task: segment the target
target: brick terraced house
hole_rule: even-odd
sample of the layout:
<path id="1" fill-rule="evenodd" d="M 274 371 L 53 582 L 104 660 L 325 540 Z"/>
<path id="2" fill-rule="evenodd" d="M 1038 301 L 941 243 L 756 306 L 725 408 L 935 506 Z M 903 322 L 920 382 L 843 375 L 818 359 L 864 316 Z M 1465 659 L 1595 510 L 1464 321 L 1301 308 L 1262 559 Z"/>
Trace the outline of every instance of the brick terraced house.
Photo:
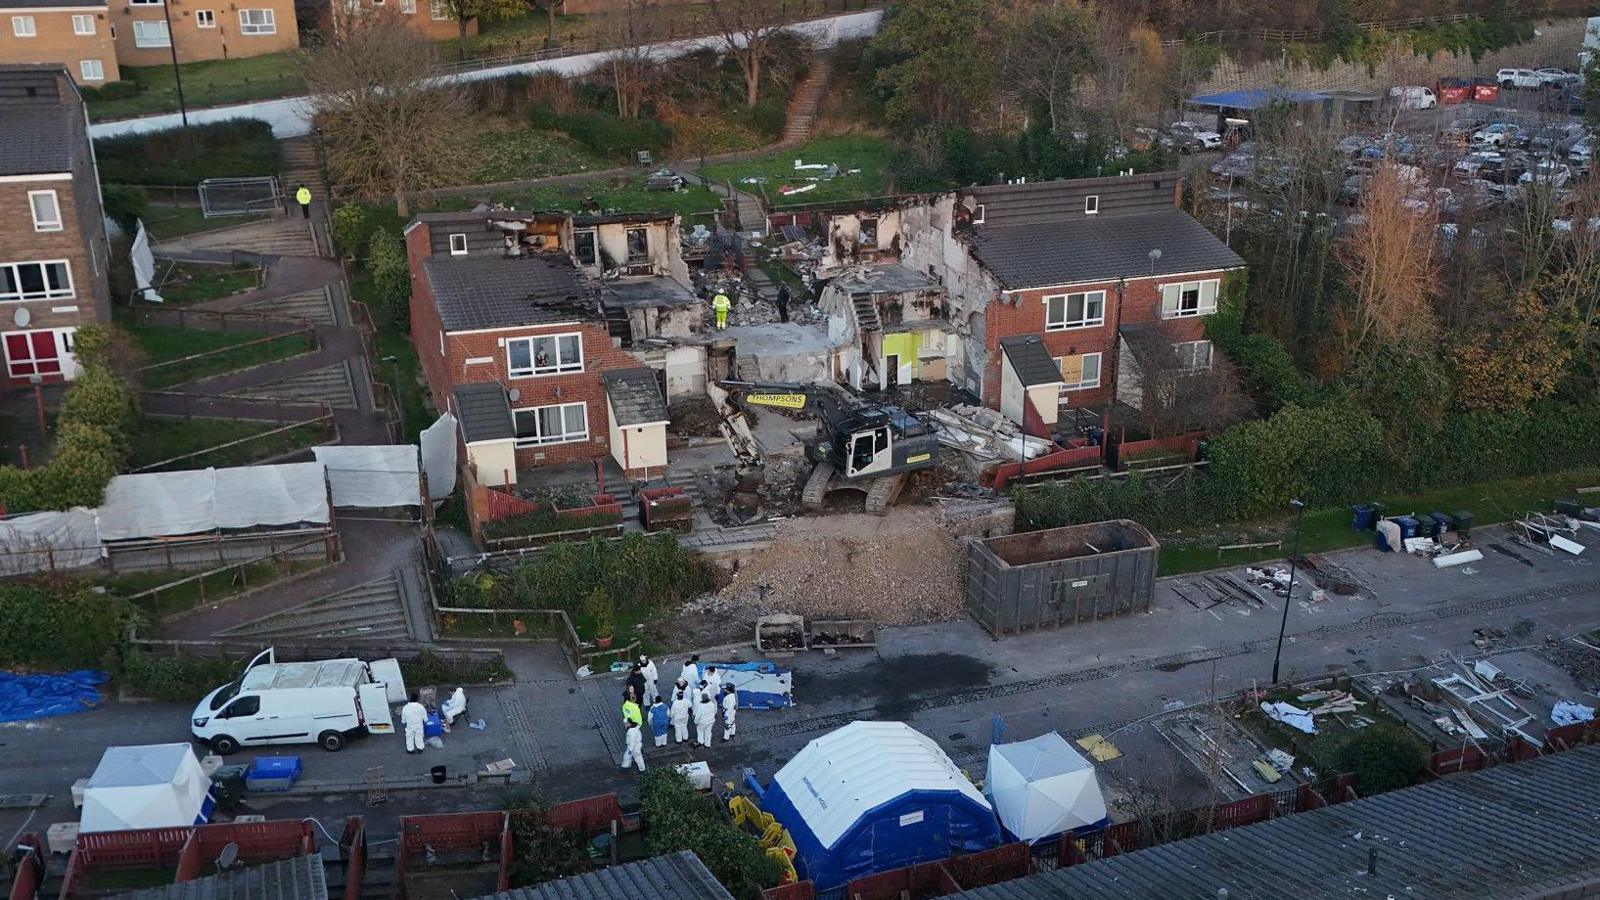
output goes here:
<path id="1" fill-rule="evenodd" d="M 110 10 L 119 63 L 125 66 L 170 66 L 174 42 L 179 63 L 250 57 L 298 49 L 299 31 L 293 0 L 239 0 L 225 4 L 209 0 L 165 0 L 169 8 L 160 0 L 110 0 Z"/>
<path id="2" fill-rule="evenodd" d="M 62 381 L 74 378 L 73 335 L 80 325 L 110 322 L 108 273 L 109 253 L 99 182 L 81 98 L 65 67 L 42 65 L 0 65 L 0 211 L 0 341 L 7 381 L 13 384 Z"/>
<path id="3" fill-rule="evenodd" d="M 92 87 L 120 80 L 120 73 L 114 38 L 114 22 L 107 0 L 0 0 L 0 61 L 7 63 L 50 63 L 63 65 L 78 85 Z"/>
<path id="4" fill-rule="evenodd" d="M 412 335 L 437 407 L 457 415 L 465 451 L 481 484 L 506 486 L 536 467 L 611 457 L 629 478 L 659 477 L 666 465 L 666 392 L 673 349 L 699 331 L 699 302 L 686 286 L 687 274 L 677 253 L 679 224 L 673 215 L 606 217 L 482 209 L 474 212 L 422 214 L 406 227 L 406 243 L 412 278 Z"/>

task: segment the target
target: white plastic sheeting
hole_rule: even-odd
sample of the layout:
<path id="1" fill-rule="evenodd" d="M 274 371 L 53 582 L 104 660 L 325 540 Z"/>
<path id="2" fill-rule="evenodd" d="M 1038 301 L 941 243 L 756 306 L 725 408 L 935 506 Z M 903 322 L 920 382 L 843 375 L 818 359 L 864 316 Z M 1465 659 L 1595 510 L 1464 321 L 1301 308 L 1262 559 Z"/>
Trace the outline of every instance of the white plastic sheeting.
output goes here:
<path id="1" fill-rule="evenodd" d="M 378 508 L 420 505 L 420 479 L 417 444 L 402 445 L 336 446 L 321 446 L 313 448 L 317 462 L 326 466 L 334 507 Z"/>
<path id="2" fill-rule="evenodd" d="M 97 514 L 97 531 L 101 541 L 110 541 L 201 533 L 218 530 L 306 523 L 326 524 L 331 520 L 322 465 L 308 462 L 277 465 L 178 471 L 117 476 L 108 484 L 104 501 Z"/>
<path id="3" fill-rule="evenodd" d="M 420 433 L 420 444 L 423 470 L 427 477 L 428 492 L 435 505 L 442 502 L 454 491 L 457 469 L 457 451 L 456 418 L 448 412 L 439 417 L 434 424 Z"/>
<path id="4" fill-rule="evenodd" d="M 1018 839 L 1032 843 L 1044 838 L 1103 822 L 1107 817 L 1107 810 L 1092 764 L 1055 731 L 1029 740 L 991 746 L 985 788 L 1002 823 Z"/>
<path id="5" fill-rule="evenodd" d="M 93 510 L 78 507 L 67 511 L 31 513 L 0 520 L 0 577 L 81 567 L 96 564 L 101 554 Z"/>
<path id="6" fill-rule="evenodd" d="M 210 782 L 187 742 L 166 744 L 107 748 L 84 792 L 80 833 L 86 833 L 192 825 L 206 820 L 211 804 L 208 797 Z"/>
<path id="7" fill-rule="evenodd" d="M 142 299 L 148 302 L 159 303 L 164 302 L 153 286 L 155 262 L 148 232 L 140 219 L 137 223 L 136 233 L 130 249 L 130 261 L 135 276 L 136 286 L 142 293 Z"/>

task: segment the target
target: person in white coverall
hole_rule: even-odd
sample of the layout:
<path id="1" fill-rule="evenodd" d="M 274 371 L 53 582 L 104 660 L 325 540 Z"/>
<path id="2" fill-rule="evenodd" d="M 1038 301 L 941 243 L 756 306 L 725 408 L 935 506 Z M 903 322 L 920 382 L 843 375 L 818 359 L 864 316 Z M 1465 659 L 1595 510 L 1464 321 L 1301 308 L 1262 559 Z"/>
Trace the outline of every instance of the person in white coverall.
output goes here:
<path id="1" fill-rule="evenodd" d="M 669 710 L 669 718 L 673 727 L 675 743 L 682 743 L 688 740 L 688 727 L 690 716 L 690 703 L 684 691 L 678 691 L 675 696 Z"/>
<path id="2" fill-rule="evenodd" d="M 724 721 L 723 741 L 731 741 L 736 733 L 736 723 L 737 703 L 736 688 L 732 685 L 726 685 L 721 701 Z"/>
<path id="3" fill-rule="evenodd" d="M 642 750 L 642 735 L 640 726 L 629 721 L 626 729 L 625 740 L 625 751 L 619 768 L 628 769 L 630 762 L 637 764 L 637 769 L 642 772 L 646 770 Z"/>
<path id="4" fill-rule="evenodd" d="M 645 682 L 645 688 L 642 703 L 648 702 L 658 697 L 658 688 L 659 671 L 653 660 L 647 655 L 640 655 L 639 661 Z"/>
<path id="5" fill-rule="evenodd" d="M 710 695 L 714 702 L 720 701 L 722 694 L 722 674 L 717 670 L 715 666 L 707 666 L 705 672 L 704 681 L 710 690 Z"/>
<path id="6" fill-rule="evenodd" d="M 409 754 L 422 752 L 425 745 L 424 728 L 427 717 L 427 710 L 418 700 L 418 695 L 413 691 L 401 711 L 401 721 L 405 732 L 406 752 Z"/>
<path id="7" fill-rule="evenodd" d="M 710 747 L 715 722 L 717 706 L 708 692 L 702 690 L 694 707 L 694 714 L 697 736 L 696 743 L 700 746 Z"/>
<path id="8" fill-rule="evenodd" d="M 680 675 L 679 681 L 692 687 L 698 684 L 700 679 L 698 663 L 699 659 L 699 655 L 692 655 L 683 665 Z"/>

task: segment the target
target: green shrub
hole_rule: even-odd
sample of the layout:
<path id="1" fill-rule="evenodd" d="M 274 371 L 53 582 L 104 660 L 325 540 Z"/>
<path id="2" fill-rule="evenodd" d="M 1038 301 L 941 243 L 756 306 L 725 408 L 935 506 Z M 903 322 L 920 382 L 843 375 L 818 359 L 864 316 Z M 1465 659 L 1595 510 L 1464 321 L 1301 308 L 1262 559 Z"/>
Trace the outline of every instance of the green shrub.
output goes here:
<path id="1" fill-rule="evenodd" d="M 1423 773 L 1427 760 L 1427 752 L 1421 741 L 1401 726 L 1379 722 L 1361 729 L 1349 737 L 1334 754 L 1339 772 L 1354 774 L 1356 791 L 1364 795 L 1371 795 L 1414 785 Z"/>
<path id="2" fill-rule="evenodd" d="M 101 181 L 108 183 L 158 185 L 194 185 L 207 178 L 278 175 L 278 149 L 269 124 L 259 119 L 234 119 L 182 128 L 105 138 L 94 142 Z"/>
<path id="3" fill-rule="evenodd" d="M 616 623 L 616 605 L 611 596 L 603 587 L 595 586 L 583 598 L 583 611 L 593 624 L 594 636 L 600 638 L 608 638 L 614 635 Z"/>
<path id="4" fill-rule="evenodd" d="M 552 827 L 545 820 L 543 807 L 523 805 L 513 811 L 510 817 L 514 855 L 510 877 L 511 887 L 525 887 L 589 871 L 588 837 L 578 830 Z"/>
<path id="5" fill-rule="evenodd" d="M 558 113 L 546 106 L 536 109 L 531 117 L 534 127 L 561 131 L 598 154 L 620 160 L 632 160 L 636 151 L 645 150 L 659 153 L 670 144 L 672 135 L 669 128 L 652 118 L 624 119 L 613 114 L 596 110 L 578 110 L 564 114 Z"/>
<path id="6" fill-rule="evenodd" d="M 408 262 L 401 242 L 383 227 L 371 232 L 367 265 L 372 275 L 375 294 L 390 322 L 403 331 L 409 330 L 410 274 Z"/>
<path id="7" fill-rule="evenodd" d="M 205 691 L 235 679 L 242 670 L 245 660 L 218 656 L 156 656 L 131 647 L 124 657 L 122 675 L 127 687 L 139 696 L 154 700 L 177 701 L 193 701 Z"/>
<path id="8" fill-rule="evenodd" d="M 102 196 L 106 214 L 126 230 L 131 233 L 136 226 L 137 221 L 148 217 L 149 197 L 144 187 L 137 185 L 115 184 L 107 184 L 102 186 Z"/>
<path id="9" fill-rule="evenodd" d="M 718 569 L 699 554 L 680 545 L 672 534 L 629 533 L 619 540 L 592 539 L 586 542 L 564 542 L 555 544 L 536 557 L 521 563 L 503 576 L 469 575 L 449 583 L 451 601 L 476 608 L 547 608 L 580 613 L 583 598 L 593 590 L 601 587 L 624 609 L 646 609 L 682 601 L 718 587 Z"/>
<path id="10" fill-rule="evenodd" d="M 56 671 L 87 667 L 113 666 L 114 654 L 133 616 L 131 607 L 121 599 L 92 591 L 83 585 L 63 582 L 41 585 L 19 584 L 0 585 L 0 666 L 24 666 Z"/>
<path id="11" fill-rule="evenodd" d="M 114 375 L 105 365 L 92 365 L 81 371 L 62 400 L 58 421 L 97 425 L 111 437 L 115 445 L 122 446 L 134 423 L 136 406 L 134 395 L 128 384 Z"/>
<path id="12" fill-rule="evenodd" d="M 129 79 L 110 83 L 97 87 L 80 87 L 80 91 L 83 95 L 86 102 L 105 101 L 126 99 L 139 95 L 143 90 L 143 85 L 136 80 Z"/>
<path id="13" fill-rule="evenodd" d="M 1281 508 L 1295 497 L 1314 507 L 1339 503 L 1352 495 L 1367 492 L 1384 477 L 1385 456 L 1382 428 L 1370 413 L 1353 402 L 1345 401 L 1312 408 L 1286 406 L 1269 419 L 1236 426 L 1210 441 L 1210 486 L 1215 500 L 1239 515 L 1250 516 Z"/>
<path id="14" fill-rule="evenodd" d="M 332 231 L 335 242 L 343 255 L 355 258 L 361 239 L 370 233 L 366 213 L 361 207 L 352 205 L 338 207 L 332 214 Z"/>
<path id="15" fill-rule="evenodd" d="M 484 536 L 488 538 L 499 538 L 543 534 L 562 531 L 572 531 L 591 528 L 601 528 L 619 523 L 618 515 L 610 512 L 602 512 L 573 515 L 561 515 L 555 509 L 543 508 L 533 512 L 504 518 L 487 523 L 483 527 Z"/>
<path id="16" fill-rule="evenodd" d="M 486 661 L 454 659 L 424 651 L 415 659 L 401 661 L 401 670 L 405 681 L 410 684 L 421 685 L 433 684 L 451 690 L 458 686 L 485 685 L 512 679 L 512 673 L 500 655 Z"/>
<path id="17" fill-rule="evenodd" d="M 763 851 L 754 837 L 725 822 L 714 805 L 716 800 L 696 792 L 685 775 L 671 768 L 659 767 L 640 774 L 640 805 L 647 847 L 653 856 L 684 850 L 692 850 L 719 881 L 741 900 L 758 897 L 762 889 L 775 886 L 782 877 L 782 866 Z"/>

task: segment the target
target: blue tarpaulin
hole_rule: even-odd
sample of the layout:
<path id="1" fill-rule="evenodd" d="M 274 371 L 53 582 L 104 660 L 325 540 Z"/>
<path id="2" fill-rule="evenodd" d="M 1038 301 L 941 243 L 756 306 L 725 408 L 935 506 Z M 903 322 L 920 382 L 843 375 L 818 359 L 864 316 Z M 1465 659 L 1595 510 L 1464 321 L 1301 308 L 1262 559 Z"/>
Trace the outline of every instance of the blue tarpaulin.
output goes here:
<path id="1" fill-rule="evenodd" d="M 80 712 L 98 706 L 102 699 L 97 686 L 108 680 L 106 673 L 93 670 L 80 670 L 61 674 L 47 674 L 29 675 L 0 672 L 0 723 L 31 720 Z"/>
<path id="2" fill-rule="evenodd" d="M 736 687 L 738 707 L 745 709 L 777 709 L 792 706 L 792 670 L 779 667 L 769 661 L 743 662 L 712 662 L 707 663 L 701 670 L 714 666 L 722 676 L 722 684 Z"/>

